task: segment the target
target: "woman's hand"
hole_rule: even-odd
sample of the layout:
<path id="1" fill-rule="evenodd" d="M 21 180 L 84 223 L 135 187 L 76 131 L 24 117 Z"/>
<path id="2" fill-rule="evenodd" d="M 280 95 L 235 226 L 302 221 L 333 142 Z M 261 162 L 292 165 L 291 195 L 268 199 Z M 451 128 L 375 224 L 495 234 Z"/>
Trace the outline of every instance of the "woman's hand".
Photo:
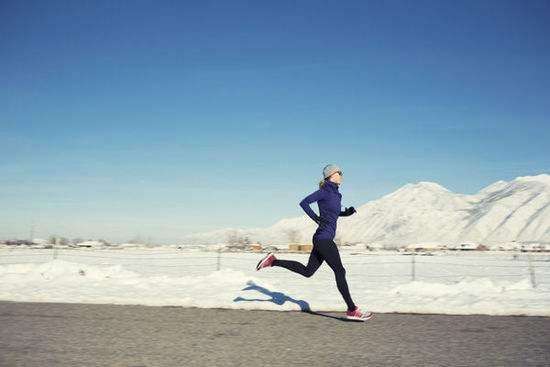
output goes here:
<path id="1" fill-rule="evenodd" d="M 352 206 L 348 208 L 346 208 L 342 213 L 341 211 L 340 216 L 349 216 L 355 213 L 356 213 L 356 211 L 354 207 Z"/>
<path id="2" fill-rule="evenodd" d="M 320 224 L 325 221 L 324 220 L 322 217 L 318 216 L 316 222 L 318 225 L 322 225 Z"/>

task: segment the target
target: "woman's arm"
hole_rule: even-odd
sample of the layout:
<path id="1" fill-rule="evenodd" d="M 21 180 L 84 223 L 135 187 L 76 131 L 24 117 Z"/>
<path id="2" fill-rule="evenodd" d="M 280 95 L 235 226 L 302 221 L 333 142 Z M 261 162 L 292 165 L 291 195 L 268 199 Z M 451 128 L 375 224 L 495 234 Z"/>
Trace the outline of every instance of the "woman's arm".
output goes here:
<path id="1" fill-rule="evenodd" d="M 311 209 L 310 204 L 314 202 L 316 202 L 324 198 L 324 190 L 320 189 L 316 191 L 305 197 L 299 204 L 308 216 L 318 224 L 320 223 L 320 216 L 319 216 Z"/>

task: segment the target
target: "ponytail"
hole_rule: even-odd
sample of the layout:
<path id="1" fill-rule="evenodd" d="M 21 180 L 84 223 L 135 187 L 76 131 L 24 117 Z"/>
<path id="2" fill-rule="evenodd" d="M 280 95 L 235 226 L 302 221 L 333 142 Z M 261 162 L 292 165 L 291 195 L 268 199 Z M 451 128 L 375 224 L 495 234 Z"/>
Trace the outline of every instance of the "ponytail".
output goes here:
<path id="1" fill-rule="evenodd" d="M 322 188 L 323 185 L 325 184 L 326 180 L 324 179 L 320 181 L 319 184 L 319 189 Z"/>

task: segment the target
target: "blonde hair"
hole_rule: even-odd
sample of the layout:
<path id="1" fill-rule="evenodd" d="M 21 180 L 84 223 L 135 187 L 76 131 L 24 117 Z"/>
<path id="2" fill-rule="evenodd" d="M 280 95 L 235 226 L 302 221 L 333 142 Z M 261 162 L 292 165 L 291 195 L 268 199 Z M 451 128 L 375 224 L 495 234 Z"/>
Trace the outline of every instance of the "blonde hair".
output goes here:
<path id="1" fill-rule="evenodd" d="M 319 188 L 322 188 L 323 184 L 324 185 L 326 181 L 326 179 L 321 179 L 323 180 L 320 180 L 319 184 Z"/>

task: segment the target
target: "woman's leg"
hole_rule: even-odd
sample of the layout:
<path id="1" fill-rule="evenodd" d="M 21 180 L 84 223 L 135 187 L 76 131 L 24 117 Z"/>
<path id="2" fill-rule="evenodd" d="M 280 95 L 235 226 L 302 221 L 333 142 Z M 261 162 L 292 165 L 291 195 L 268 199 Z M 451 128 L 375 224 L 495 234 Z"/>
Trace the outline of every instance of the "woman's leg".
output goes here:
<path id="1" fill-rule="evenodd" d="M 348 309 L 350 311 L 355 309 L 355 305 L 350 295 L 347 282 L 345 276 L 346 272 L 342 264 L 339 252 L 337 247 L 333 240 L 320 240 L 318 244 L 319 251 L 327 263 L 331 268 L 334 272 L 338 289 L 345 301 Z"/>
<path id="2" fill-rule="evenodd" d="M 283 260 L 277 259 L 273 262 L 272 266 L 277 266 L 282 267 L 302 275 L 306 277 L 311 277 L 321 265 L 323 261 L 322 257 L 319 253 L 314 246 L 310 254 L 307 266 L 305 266 L 299 262 L 290 260 Z"/>

